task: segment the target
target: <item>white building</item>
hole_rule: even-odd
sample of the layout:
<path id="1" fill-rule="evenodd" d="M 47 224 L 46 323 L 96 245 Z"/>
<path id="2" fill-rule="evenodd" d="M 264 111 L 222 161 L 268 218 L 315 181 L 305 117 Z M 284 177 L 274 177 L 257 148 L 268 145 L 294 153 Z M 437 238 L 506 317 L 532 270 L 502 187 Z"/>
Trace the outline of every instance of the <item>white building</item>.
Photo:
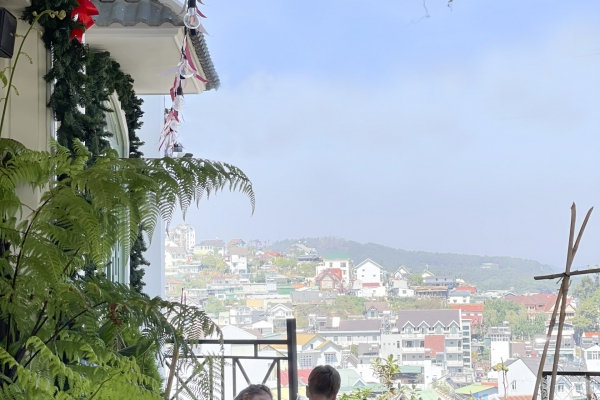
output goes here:
<path id="1" fill-rule="evenodd" d="M 525 358 L 504 360 L 504 364 L 508 369 L 506 376 L 502 373 L 498 374 L 498 396 L 503 399 L 505 395 L 510 396 L 532 396 L 534 392 L 535 386 L 540 360 L 540 358 L 531 358 Z M 559 377 L 556 389 L 557 398 L 563 399 L 568 398 L 565 394 L 570 390 L 570 384 L 566 380 Z M 552 366 L 548 361 L 544 366 L 544 370 L 552 370 Z M 508 383 L 505 385 L 505 379 Z M 506 393 L 505 386 L 508 392 Z"/>
<path id="2" fill-rule="evenodd" d="M 173 230 L 173 234 L 171 239 L 179 246 L 184 248 L 188 252 L 193 252 L 196 242 L 195 228 L 191 225 L 187 224 L 180 224 Z"/>
<path id="3" fill-rule="evenodd" d="M 346 255 L 323 255 L 323 263 L 319 264 L 316 268 L 316 273 L 315 277 L 317 277 L 327 268 L 339 268 L 342 272 L 342 281 L 345 286 L 349 285 L 353 278 L 352 275 L 352 265 L 350 258 Z"/>
<path id="4" fill-rule="evenodd" d="M 351 320 L 342 320 L 338 317 L 333 317 L 327 321 L 327 325 L 318 333 L 325 338 L 341 346 L 357 345 L 361 343 L 372 344 L 379 344 L 381 335 L 381 320 L 377 319 Z"/>
<path id="5" fill-rule="evenodd" d="M 391 354 L 400 361 L 400 365 L 412 365 L 424 367 L 426 361 L 430 360 L 434 365 L 441 366 L 448 371 L 454 373 L 462 373 L 464 368 L 470 368 L 470 346 L 463 351 L 463 344 L 470 341 L 470 324 L 468 320 L 463 321 L 460 310 L 399 310 L 397 314 L 397 323 L 390 333 L 381 334 L 381 356 L 386 357 Z"/>
<path id="6" fill-rule="evenodd" d="M 248 273 L 248 265 L 247 256 L 248 252 L 246 248 L 236 247 L 231 247 L 228 251 L 228 255 L 225 260 L 225 262 L 229 267 L 232 274 Z"/>
<path id="7" fill-rule="evenodd" d="M 470 300 L 471 292 L 464 290 L 453 290 L 448 293 L 448 304 L 466 304 L 470 303 Z"/>
<path id="8" fill-rule="evenodd" d="M 504 326 L 500 327 L 492 327 L 488 328 L 487 335 L 490 340 L 490 365 L 493 366 L 507 360 L 511 357 L 510 350 L 511 331 L 509 326 Z"/>
<path id="9" fill-rule="evenodd" d="M 387 293 L 387 288 L 377 283 L 363 283 L 357 280 L 353 284 L 352 292 L 358 297 L 365 298 L 374 298 L 385 297 Z"/>
<path id="10" fill-rule="evenodd" d="M 355 267 L 354 279 L 362 281 L 363 285 L 367 283 L 376 283 L 381 286 L 383 282 L 383 276 L 384 272 L 383 267 L 378 264 L 370 259 L 366 259 Z"/>

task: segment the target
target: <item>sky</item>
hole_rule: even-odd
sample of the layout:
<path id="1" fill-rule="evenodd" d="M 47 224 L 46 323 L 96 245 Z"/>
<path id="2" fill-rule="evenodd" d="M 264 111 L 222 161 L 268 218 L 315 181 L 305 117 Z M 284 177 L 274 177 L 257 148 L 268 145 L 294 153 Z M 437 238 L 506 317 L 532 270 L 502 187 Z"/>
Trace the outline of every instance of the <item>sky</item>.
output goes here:
<path id="1" fill-rule="evenodd" d="M 256 210 L 252 216 L 249 200 L 239 193 L 221 193 L 188 212 L 186 221 L 196 226 L 197 238 L 234 238 L 270 240 L 305 237 L 334 236 L 410 250 L 522 257 L 561 267 L 565 264 L 571 203 L 576 202 L 579 224 L 588 208 L 600 204 L 600 5 L 597 1 L 482 1 L 454 0 L 449 8 L 445 0 L 379 0 L 373 1 L 315 0 L 205 0 L 201 10 L 206 15 L 207 43 L 222 84 L 219 90 L 188 97 L 179 141 L 197 157 L 229 162 L 239 167 L 251 178 L 256 196 Z M 600 208 L 592 215 L 574 265 L 600 264 Z"/>

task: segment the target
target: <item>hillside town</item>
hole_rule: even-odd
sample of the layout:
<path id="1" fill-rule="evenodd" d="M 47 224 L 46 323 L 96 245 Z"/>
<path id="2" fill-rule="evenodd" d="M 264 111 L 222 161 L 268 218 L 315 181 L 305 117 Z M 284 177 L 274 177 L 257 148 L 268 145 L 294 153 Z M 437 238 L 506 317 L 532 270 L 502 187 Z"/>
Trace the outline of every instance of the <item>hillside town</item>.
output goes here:
<path id="1" fill-rule="evenodd" d="M 197 240 L 194 226 L 185 223 L 170 230 L 165 249 L 166 292 L 169 299 L 200 306 L 222 330 L 225 339 L 264 339 L 285 338 L 286 319 L 297 319 L 298 371 L 300 385 L 313 367 L 322 364 L 332 365 L 342 373 L 345 393 L 367 388 L 375 393 L 383 388 L 372 366 L 374 362 L 391 357 L 399 368 L 396 379 L 399 384 L 415 384 L 425 397 L 478 399 L 515 398 L 532 395 L 549 324 L 558 295 L 543 293 L 515 293 L 506 289 L 480 291 L 464 277 L 437 275 L 432 267 L 416 272 L 401 264 L 390 272 L 371 259 L 353 260 L 347 254 L 322 254 L 302 243 L 291 244 L 284 252 L 271 250 L 269 244 L 237 238 Z M 600 372 L 600 332 L 580 329 L 574 322 L 580 298 L 569 297 L 559 356 L 560 369 L 564 370 Z M 559 384 L 558 392 L 565 398 L 575 398 L 584 391 L 583 382 L 572 382 Z M 555 357 L 556 327 L 545 363 L 551 363 Z M 285 353 L 284 347 L 266 346 L 260 351 Z"/>

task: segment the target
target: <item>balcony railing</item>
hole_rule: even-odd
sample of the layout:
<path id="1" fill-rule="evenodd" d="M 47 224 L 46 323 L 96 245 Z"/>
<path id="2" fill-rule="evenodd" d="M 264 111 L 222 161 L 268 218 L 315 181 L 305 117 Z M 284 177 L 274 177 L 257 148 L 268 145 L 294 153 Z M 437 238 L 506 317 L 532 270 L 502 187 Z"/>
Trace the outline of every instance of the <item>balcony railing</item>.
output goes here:
<path id="1" fill-rule="evenodd" d="M 298 391 L 298 366 L 296 332 L 296 319 L 286 319 L 286 339 L 259 339 L 255 340 L 239 339 L 226 339 L 222 341 L 215 339 L 188 340 L 189 344 L 195 345 L 217 345 L 224 346 L 233 345 L 253 347 L 253 355 L 215 355 L 223 359 L 220 373 L 209 370 L 209 381 L 214 389 L 208 400 L 222 400 L 233 399 L 239 391 L 248 385 L 259 383 L 265 384 L 269 381 L 274 381 L 271 377 L 275 370 L 276 392 L 274 391 L 274 400 L 282 400 L 282 363 L 287 362 L 288 399 L 296 399 Z M 243 360 L 264 360 L 271 361 L 261 382 L 251 381 L 243 365 Z M 286 346 L 287 355 L 277 356 L 259 354 L 261 349 L 269 345 L 282 345 Z M 226 376 L 226 366 L 231 369 L 231 382 L 225 382 Z M 216 356 L 207 354 L 195 354 L 198 358 L 203 359 Z M 240 378 L 238 371 L 242 374 L 243 384 L 238 385 Z M 229 396 L 226 387 L 232 389 L 233 397 Z"/>
<path id="2" fill-rule="evenodd" d="M 569 400 L 580 399 L 585 400 L 600 399 L 600 372 L 564 371 L 557 371 L 557 375 L 556 384 L 554 392 L 554 400 Z M 544 371 L 542 377 L 542 382 L 540 388 L 540 400 L 549 400 L 550 390 L 550 384 L 552 372 L 548 371 Z"/>

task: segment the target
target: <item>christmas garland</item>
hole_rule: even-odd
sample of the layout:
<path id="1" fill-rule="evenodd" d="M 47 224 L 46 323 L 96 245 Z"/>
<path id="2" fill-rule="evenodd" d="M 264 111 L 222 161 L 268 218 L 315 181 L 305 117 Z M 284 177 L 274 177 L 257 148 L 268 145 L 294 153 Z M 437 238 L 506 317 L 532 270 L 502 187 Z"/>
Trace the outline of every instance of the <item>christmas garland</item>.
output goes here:
<path id="1" fill-rule="evenodd" d="M 141 118 L 143 114 L 141 108 L 142 100 L 137 97 L 133 89 L 133 80 L 131 76 L 122 72 L 118 63 L 110 59 L 110 52 L 95 52 L 86 45 L 72 39 L 72 33 L 82 28 L 81 23 L 71 18 L 58 19 L 44 16 L 38 21 L 42 28 L 42 39 L 47 49 L 52 52 L 52 65 L 44 80 L 53 83 L 53 89 L 48 106 L 52 108 L 56 121 L 61 122 L 57 131 L 58 143 L 70 149 L 75 138 L 83 141 L 91 152 L 96 155 L 109 146 L 107 138 L 113 135 L 105 130 L 106 125 L 105 112 L 114 112 L 106 107 L 110 94 L 116 92 L 124 112 L 129 133 L 130 157 L 142 157 L 139 147 L 144 144 L 135 133 L 142 125 Z M 31 5 L 25 9 L 22 19 L 32 23 L 35 13 L 39 14 L 48 9 L 56 11 L 64 10 L 69 16 L 79 5 L 78 0 L 33 0 Z"/>
<path id="2" fill-rule="evenodd" d="M 53 90 L 48 105 L 53 110 L 54 118 L 60 123 L 57 133 L 57 139 L 60 144 L 72 150 L 73 139 L 82 140 L 93 155 L 97 155 L 110 146 L 107 139 L 113 134 L 106 131 L 105 113 L 116 111 L 105 107 L 112 93 L 116 93 L 125 116 L 129 138 L 129 158 L 139 158 L 144 154 L 138 149 L 144 144 L 135 133 L 142 125 L 141 119 L 143 112 L 141 108 L 143 101 L 137 97 L 133 88 L 133 79 L 122 71 L 118 63 L 110 59 L 110 52 L 94 52 L 74 36 L 81 38 L 82 21 L 77 22 L 72 18 L 59 19 L 42 16 L 38 21 L 42 28 L 42 38 L 46 48 L 52 53 L 52 65 L 44 80 L 53 83 Z M 68 17 L 80 6 L 79 0 L 33 0 L 31 5 L 24 11 L 22 19 L 30 23 L 45 10 L 65 11 Z M 132 288 L 138 292 L 142 291 L 143 285 L 144 265 L 150 265 L 143 257 L 143 252 L 147 249 L 141 232 L 133 246 L 130 256 L 130 279 Z"/>

